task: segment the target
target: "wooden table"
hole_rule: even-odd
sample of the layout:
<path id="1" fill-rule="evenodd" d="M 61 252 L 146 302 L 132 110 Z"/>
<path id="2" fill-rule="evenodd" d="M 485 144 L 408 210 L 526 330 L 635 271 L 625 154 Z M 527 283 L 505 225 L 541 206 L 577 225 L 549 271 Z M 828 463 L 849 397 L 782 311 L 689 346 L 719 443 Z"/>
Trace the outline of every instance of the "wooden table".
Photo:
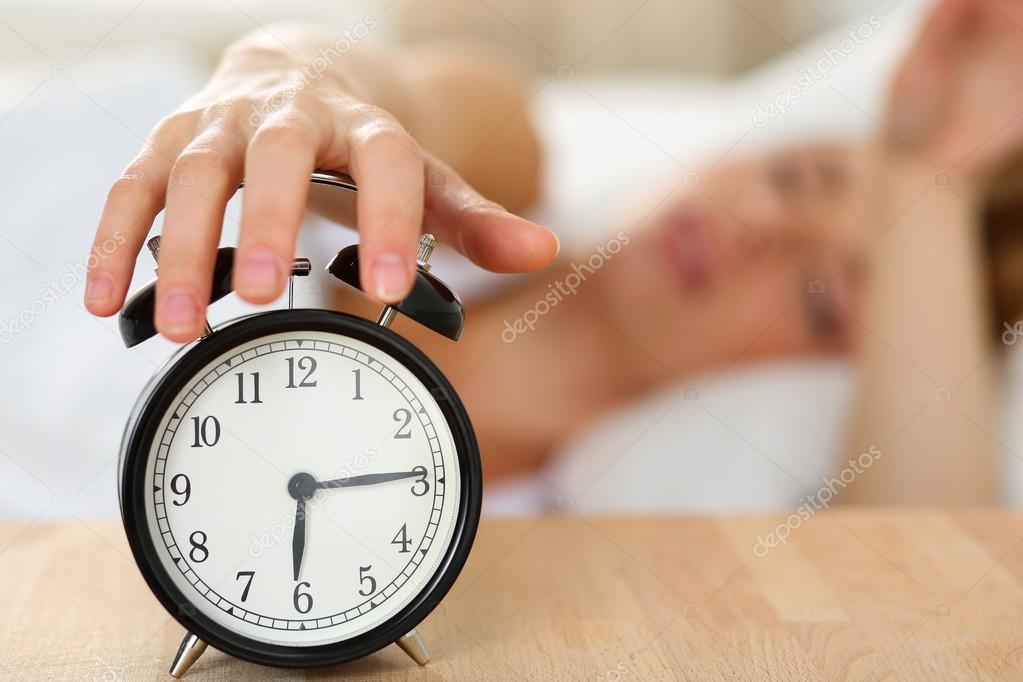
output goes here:
<path id="1" fill-rule="evenodd" d="M 950 513 L 933 511 L 842 510 L 808 518 L 761 517 L 583 518 L 570 515 L 484 523 L 469 563 L 452 592 L 421 628 L 434 659 L 426 668 L 418 668 L 394 646 L 353 664 L 315 672 L 278 671 L 243 663 L 210 649 L 185 679 L 261 679 L 650 680 L 881 680 L 1023 679 L 1023 516 L 999 512 Z M 0 525 L 0 679 L 161 680 L 184 632 L 153 599 L 135 569 L 118 524 L 107 522 L 56 522 Z M 787 542 L 770 549 L 757 539 L 783 535 L 789 529 Z"/>

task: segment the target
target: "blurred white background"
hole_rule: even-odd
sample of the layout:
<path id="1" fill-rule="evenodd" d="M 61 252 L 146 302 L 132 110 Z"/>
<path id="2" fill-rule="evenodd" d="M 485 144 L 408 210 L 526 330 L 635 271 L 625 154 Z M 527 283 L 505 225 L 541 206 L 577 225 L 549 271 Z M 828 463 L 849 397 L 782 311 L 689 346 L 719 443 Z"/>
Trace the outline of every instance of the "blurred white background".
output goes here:
<path id="1" fill-rule="evenodd" d="M 232 39 L 282 20 L 310 21 L 343 29 L 374 16 L 373 41 L 415 41 L 453 35 L 497 45 L 534 71 L 539 93 L 533 105 L 549 150 L 543 221 L 557 229 L 569 247 L 597 243 L 618 201 L 658 176 L 697 172 L 706 158 L 799 138 L 847 138 L 871 135 L 888 71 L 914 30 L 922 0 L 867 2 L 796 0 L 589 3 L 582 0 L 393 0 L 381 2 L 106 1 L 84 2 L 0 2 L 0 395 L 0 517 L 111 516 L 117 513 L 115 476 L 119 432 L 144 382 L 174 348 L 158 339 L 128 351 L 121 346 L 114 321 L 92 319 L 82 308 L 82 267 L 107 188 L 138 149 L 153 124 L 203 83 L 221 48 Z M 837 450 L 851 384 L 843 363 L 800 362 L 742 369 L 700 378 L 615 413 L 575 439 L 548 470 L 487 490 L 489 513 L 527 513 L 559 503 L 584 512 L 791 508 L 829 472 Z M 835 63 L 827 78 L 799 91 L 782 117 L 757 121 L 758 108 L 791 91 L 805 67 L 826 55 Z M 435 266 L 466 297 L 504 281 L 475 271 L 443 253 Z M 334 228 L 317 230 L 301 247 L 320 266 L 353 235 Z M 316 305 L 325 281 L 306 283 L 297 296 L 299 305 Z M 847 53 L 840 48 L 849 30 L 870 24 L 870 36 Z M 235 315 L 245 308 L 232 300 L 213 308 L 214 322 Z M 684 389 L 696 389 L 701 410 L 686 400 L 664 413 Z M 152 266 L 144 256 L 136 273 L 136 286 L 151 276 Z M 6 333 L 15 318 L 28 322 L 27 332 Z M 1015 475 L 1007 488 L 1010 501 L 1020 498 Z M 1007 443 L 1023 443 L 1023 435 L 1006 428 Z M 236 227 L 229 217 L 223 241 L 231 243 Z"/>
<path id="2" fill-rule="evenodd" d="M 122 49 L 163 42 L 188 51 L 206 64 L 213 61 L 227 42 L 249 31 L 281 21 L 303 21 L 345 27 L 370 14 L 378 15 L 387 40 L 410 41 L 456 36 L 487 42 L 515 54 L 522 63 L 540 71 L 551 57 L 564 64 L 577 64 L 585 60 L 592 69 L 651 69 L 720 75 L 735 74 L 755 66 L 838 24 L 871 12 L 887 13 L 899 0 L 725 0 L 629 0 L 613 3 L 596 3 L 579 0 L 398 0 L 331 2 L 320 0 L 292 0 L 286 3 L 258 0 L 170 1 L 161 0 L 21 0 L 0 3 L 0 21 L 6 35 L 0 46 L 0 58 L 5 63 L 77 62 L 87 53 L 118 55 Z"/>

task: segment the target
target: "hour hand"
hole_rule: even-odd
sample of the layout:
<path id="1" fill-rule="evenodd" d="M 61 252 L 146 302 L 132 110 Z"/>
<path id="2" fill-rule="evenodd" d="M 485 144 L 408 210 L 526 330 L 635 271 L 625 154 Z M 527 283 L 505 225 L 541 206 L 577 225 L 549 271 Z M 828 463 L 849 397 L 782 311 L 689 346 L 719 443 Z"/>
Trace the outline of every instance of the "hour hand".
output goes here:
<path id="1" fill-rule="evenodd" d="M 419 466 L 409 471 L 367 474 L 318 482 L 314 485 L 319 489 L 325 489 L 372 485 L 401 479 L 425 477 L 427 473 L 426 467 Z"/>

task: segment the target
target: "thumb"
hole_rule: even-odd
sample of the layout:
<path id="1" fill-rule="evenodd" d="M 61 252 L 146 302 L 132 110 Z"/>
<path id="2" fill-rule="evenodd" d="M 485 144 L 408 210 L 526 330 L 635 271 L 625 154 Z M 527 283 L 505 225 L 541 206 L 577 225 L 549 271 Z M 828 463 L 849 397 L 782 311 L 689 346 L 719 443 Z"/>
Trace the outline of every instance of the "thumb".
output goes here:
<path id="1" fill-rule="evenodd" d="M 496 272 L 531 272 L 542 269 L 557 257 L 560 247 L 558 237 L 548 228 L 511 213 L 499 205 L 483 197 L 447 165 L 433 159 L 427 159 L 424 227 L 480 267 Z"/>

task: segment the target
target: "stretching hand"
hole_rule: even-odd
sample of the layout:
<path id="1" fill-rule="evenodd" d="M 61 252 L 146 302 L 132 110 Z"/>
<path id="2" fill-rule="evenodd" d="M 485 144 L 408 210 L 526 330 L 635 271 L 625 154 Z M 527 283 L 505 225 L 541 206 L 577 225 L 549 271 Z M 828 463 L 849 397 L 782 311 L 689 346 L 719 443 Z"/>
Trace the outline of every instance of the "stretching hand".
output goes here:
<path id="1" fill-rule="evenodd" d="M 1023 4 L 1007 0 L 940 0 L 927 19 L 894 80 L 889 101 L 888 125 L 898 139 L 940 170 L 958 173 L 971 181 L 985 181 L 1023 145 L 1023 89 L 1019 86 L 1023 70 Z"/>
<path id="2" fill-rule="evenodd" d="M 86 307 L 96 315 L 113 315 L 123 303 L 137 256 L 157 214 L 166 207 L 157 290 L 156 328 L 168 338 L 185 343 L 200 334 L 211 287 L 211 276 L 226 204 L 244 178 L 245 187 L 233 287 L 242 299 L 259 305 L 276 299 L 286 284 L 309 191 L 309 175 L 315 168 L 349 172 L 359 185 L 356 208 L 363 281 L 369 294 L 383 302 L 397 302 L 411 290 L 418 238 L 424 227 L 486 270 L 526 273 L 543 267 L 557 255 L 557 239 L 547 229 L 512 214 L 478 194 L 457 173 L 425 151 L 395 116 L 438 130 L 438 103 L 416 101 L 415 74 L 408 62 L 393 56 L 346 54 L 322 73 L 309 70 L 311 48 L 298 55 L 276 43 L 251 39 L 228 50 L 208 85 L 157 125 L 140 152 L 111 189 L 96 233 L 96 245 L 118 234 L 126 245 L 91 268 L 86 289 Z M 454 137 L 458 130 L 441 131 Z"/>

